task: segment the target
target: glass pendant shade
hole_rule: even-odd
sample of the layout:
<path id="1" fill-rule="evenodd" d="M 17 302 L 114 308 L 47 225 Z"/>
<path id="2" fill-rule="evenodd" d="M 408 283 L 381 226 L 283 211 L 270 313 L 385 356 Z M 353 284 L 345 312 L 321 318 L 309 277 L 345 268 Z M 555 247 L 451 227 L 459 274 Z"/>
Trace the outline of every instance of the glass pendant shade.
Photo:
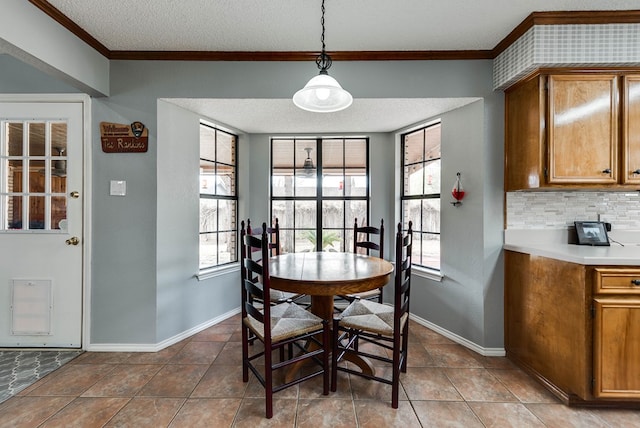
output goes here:
<path id="1" fill-rule="evenodd" d="M 294 104 L 301 109 L 313 112 L 336 112 L 347 108 L 352 104 L 353 98 L 350 93 L 343 89 L 339 83 L 325 72 L 322 72 L 313 78 L 301 89 L 294 94 L 293 99 Z"/>

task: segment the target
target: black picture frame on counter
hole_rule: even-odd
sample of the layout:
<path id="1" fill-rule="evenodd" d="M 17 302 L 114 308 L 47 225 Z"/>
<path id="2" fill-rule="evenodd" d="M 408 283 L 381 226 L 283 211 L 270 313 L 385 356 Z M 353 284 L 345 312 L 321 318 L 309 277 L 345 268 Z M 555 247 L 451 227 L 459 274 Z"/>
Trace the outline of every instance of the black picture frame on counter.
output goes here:
<path id="1" fill-rule="evenodd" d="M 603 246 L 609 246 L 610 244 L 606 228 L 604 222 L 594 221 L 575 221 L 574 223 L 576 228 L 578 245 Z"/>

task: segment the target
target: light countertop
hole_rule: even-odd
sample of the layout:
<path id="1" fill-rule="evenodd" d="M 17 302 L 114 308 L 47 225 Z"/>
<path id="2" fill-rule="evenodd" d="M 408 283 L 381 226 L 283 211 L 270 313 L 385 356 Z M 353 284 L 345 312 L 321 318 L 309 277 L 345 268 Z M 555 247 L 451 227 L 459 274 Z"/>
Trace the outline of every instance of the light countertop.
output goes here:
<path id="1" fill-rule="evenodd" d="M 640 266 L 640 231 L 613 231 L 609 233 L 611 239 L 618 242 L 611 242 L 611 246 L 589 246 L 570 244 L 570 233 L 568 229 L 523 230 L 515 230 L 509 229 L 505 231 L 504 249 L 513 251 L 585 265 L 615 265 Z"/>

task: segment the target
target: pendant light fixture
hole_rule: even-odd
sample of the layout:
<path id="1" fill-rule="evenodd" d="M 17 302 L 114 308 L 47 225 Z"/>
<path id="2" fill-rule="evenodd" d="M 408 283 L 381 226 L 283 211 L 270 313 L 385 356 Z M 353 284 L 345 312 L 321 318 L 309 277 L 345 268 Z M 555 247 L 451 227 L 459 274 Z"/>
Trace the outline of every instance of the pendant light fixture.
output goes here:
<path id="1" fill-rule="evenodd" d="M 326 53 L 325 46 L 325 9 L 324 0 L 322 0 L 321 10 L 322 14 L 321 22 L 322 28 L 321 43 L 322 41 L 322 50 L 316 59 L 316 64 L 320 70 L 318 75 L 314 77 L 301 89 L 294 94 L 293 101 L 296 106 L 302 109 L 313 112 L 336 112 L 347 108 L 352 104 L 353 98 L 350 93 L 343 89 L 339 83 L 333 77 L 329 76 L 327 70 L 332 66 L 332 58 Z"/>

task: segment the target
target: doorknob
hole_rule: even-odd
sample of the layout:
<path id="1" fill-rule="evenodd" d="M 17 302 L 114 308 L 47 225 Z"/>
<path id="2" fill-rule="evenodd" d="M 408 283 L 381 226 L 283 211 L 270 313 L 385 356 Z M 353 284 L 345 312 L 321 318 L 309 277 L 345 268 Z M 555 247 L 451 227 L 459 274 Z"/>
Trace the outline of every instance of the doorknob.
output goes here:
<path id="1" fill-rule="evenodd" d="M 78 245 L 79 242 L 79 238 L 74 236 L 70 238 L 65 241 L 67 245 Z"/>
<path id="2" fill-rule="evenodd" d="M 79 197 L 79 192 L 77 191 L 72 191 L 70 194 L 71 197 L 75 199 Z"/>

